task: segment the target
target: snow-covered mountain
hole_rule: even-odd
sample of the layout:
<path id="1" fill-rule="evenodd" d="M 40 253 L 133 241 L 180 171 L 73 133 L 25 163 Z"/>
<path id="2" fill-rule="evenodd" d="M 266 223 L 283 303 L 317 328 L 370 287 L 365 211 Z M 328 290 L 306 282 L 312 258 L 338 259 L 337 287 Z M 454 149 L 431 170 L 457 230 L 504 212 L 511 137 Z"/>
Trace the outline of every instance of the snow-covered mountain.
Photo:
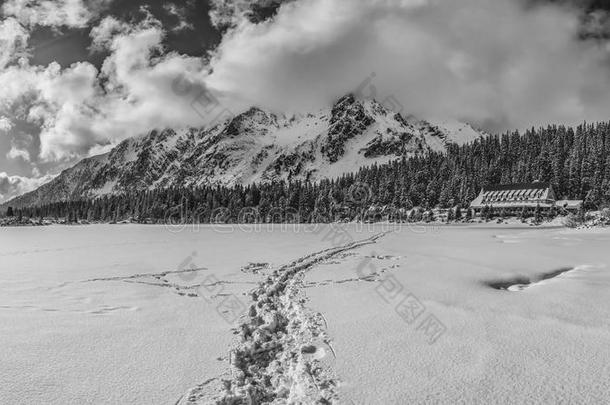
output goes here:
<path id="1" fill-rule="evenodd" d="M 374 163 L 382 163 L 431 150 L 442 151 L 449 142 L 461 144 L 471 141 L 482 135 L 466 123 L 432 123 L 410 116 L 406 118 L 389 110 L 374 100 L 358 100 L 347 94 L 331 107 L 314 114 L 287 116 L 274 114 L 255 107 L 211 128 L 165 129 L 125 140 L 107 153 L 85 159 L 63 172 L 53 180 L 37 189 L 5 204 L 18 207 L 107 194 L 174 186 L 189 187 L 207 184 L 235 185 L 278 180 L 316 180 L 336 177 Z"/>

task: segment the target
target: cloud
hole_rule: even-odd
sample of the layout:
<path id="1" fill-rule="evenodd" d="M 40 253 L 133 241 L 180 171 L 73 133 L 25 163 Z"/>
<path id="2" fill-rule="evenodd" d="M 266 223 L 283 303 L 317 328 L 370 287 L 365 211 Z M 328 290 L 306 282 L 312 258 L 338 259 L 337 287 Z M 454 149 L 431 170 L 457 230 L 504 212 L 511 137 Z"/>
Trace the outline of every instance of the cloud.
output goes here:
<path id="1" fill-rule="evenodd" d="M 0 87 L 5 90 L 0 95 L 0 113 L 9 116 L 18 106 L 22 111 L 23 118 L 40 126 L 39 144 L 40 150 L 38 158 L 45 162 L 62 161 L 78 158 L 116 143 L 126 138 L 144 133 L 156 128 L 197 126 L 206 125 L 206 117 L 199 114 L 193 105 L 199 95 L 206 90 L 205 81 L 207 70 L 203 58 L 185 56 L 173 52 L 165 53 L 162 44 L 165 33 L 159 21 L 150 16 L 136 25 L 128 25 L 108 16 L 90 32 L 94 46 L 109 53 L 100 70 L 88 62 L 78 62 L 64 69 L 58 63 L 52 63 L 47 66 L 31 66 L 24 60 L 0 72 Z"/>
<path id="2" fill-rule="evenodd" d="M 190 30 L 194 29 L 194 25 L 188 21 L 187 12 L 186 8 L 178 6 L 174 3 L 166 3 L 163 7 L 168 14 L 174 17 L 178 20 L 178 24 L 172 28 L 172 31 L 175 32 L 186 30 Z"/>
<path id="3" fill-rule="evenodd" d="M 78 0 L 8 0 L 2 6 L 2 13 L 6 16 L 10 16 L 15 17 L 23 26 L 40 26 L 82 28 L 86 27 L 88 22 L 92 19 L 109 4 L 111 0 L 94 0 L 90 1 Z"/>
<path id="4" fill-rule="evenodd" d="M 0 203 L 7 201 L 14 197 L 33 190 L 46 183 L 52 180 L 56 176 L 48 175 L 36 178 L 31 178 L 19 176 L 11 176 L 4 172 L 0 172 Z"/>
<path id="5" fill-rule="evenodd" d="M 282 4 L 291 2 L 295 0 L 211 0 L 210 18 L 213 25 L 220 29 L 224 29 L 234 27 L 241 23 L 244 20 L 254 23 L 262 22 L 273 16 Z"/>
<path id="6" fill-rule="evenodd" d="M 100 23 L 91 29 L 90 36 L 92 39 L 91 49 L 95 51 L 102 51 L 109 48 L 115 35 L 122 33 L 128 32 L 130 28 L 129 24 L 119 20 L 111 15 L 103 19 Z"/>
<path id="7" fill-rule="evenodd" d="M 25 161 L 30 161 L 30 155 L 28 150 L 24 149 L 22 149 L 14 145 L 13 144 L 7 155 L 8 158 L 13 159 L 21 158 Z"/>
<path id="8" fill-rule="evenodd" d="M 354 89 L 374 72 L 373 84 L 380 99 L 392 95 L 404 106 L 406 112 L 430 118 L 453 118 L 473 122 L 494 131 L 531 125 L 606 119 L 610 104 L 610 83 L 607 42 L 583 41 L 580 35 L 580 12 L 565 5 L 543 4 L 532 5 L 516 0 L 395 0 L 354 1 L 350 0 L 302 0 L 281 6 L 273 20 L 260 24 L 249 23 L 245 17 L 226 34 L 211 63 L 214 72 L 207 83 L 223 93 L 238 95 L 240 105 L 255 104 L 282 110 L 315 109 Z"/>
<path id="9" fill-rule="evenodd" d="M 52 63 L 46 67 L 23 65 L 10 67 L 0 74 L 0 85 L 8 90 L 0 96 L 0 105 L 6 105 L 6 111 L 12 111 L 16 106 L 24 109 L 22 119 L 38 124 L 41 129 L 40 138 L 41 157 L 47 160 L 58 159 L 85 151 L 88 144 L 96 142 L 87 138 L 86 133 L 79 130 L 77 119 L 84 119 L 93 107 L 90 101 L 94 99 L 99 89 L 96 84 L 96 76 L 97 70 L 90 63 L 82 62 L 63 70 L 57 63 Z"/>
<path id="10" fill-rule="evenodd" d="M 11 121 L 6 117 L 1 117 L 0 115 L 0 131 L 5 132 L 7 132 L 12 129 L 13 126 Z"/>
<path id="11" fill-rule="evenodd" d="M 0 21 L 0 69 L 2 69 L 12 62 L 19 58 L 27 55 L 26 47 L 29 36 L 28 31 L 14 18 L 7 18 Z"/>
<path id="12" fill-rule="evenodd" d="M 608 39 L 610 36 L 610 13 L 605 10 L 597 9 L 599 10 L 594 10 L 587 13 L 583 16 L 583 23 L 580 30 L 581 36 L 585 38 L 591 38 Z"/>
<path id="13" fill-rule="evenodd" d="M 7 61 L 0 73 L 0 115 L 15 123 L 15 117 L 41 128 L 36 142 L 25 143 L 16 138 L 8 155 L 13 158 L 25 158 L 27 151 L 32 162 L 63 163 L 105 150 L 122 140 L 157 128 L 203 126 L 253 105 L 289 112 L 318 110 L 359 86 L 374 73 L 374 78 L 362 91 L 381 100 L 393 95 L 407 112 L 426 118 L 450 118 L 468 121 L 490 130 L 521 128 L 539 124 L 606 119 L 610 103 L 610 76 L 608 72 L 608 46 L 603 37 L 582 41 L 582 13 L 566 5 L 540 4 L 525 6 L 525 0 L 380 0 L 216 1 L 211 18 L 226 30 L 220 46 L 207 58 L 192 57 L 168 50 L 162 45 L 167 31 L 150 13 L 138 25 L 110 16 L 98 21 L 91 31 L 92 49 L 108 55 L 99 69 L 85 60 L 63 68 L 54 62 L 46 66 L 32 66 L 21 55 L 25 50 L 29 24 L 60 24 L 59 14 L 71 25 L 87 24 L 97 15 L 87 2 L 77 0 L 52 2 L 65 11 L 58 11 L 44 1 L 9 0 L 2 8 L 14 11 L 0 26 L 0 40 L 7 44 L 5 55 L 0 50 L 0 62 Z M 23 4 L 43 11 L 35 18 L 14 8 Z M 587 28 L 591 32 L 603 32 L 605 21 L 601 16 Z M 166 12 L 180 12 L 168 3 Z M 88 12 L 77 12 L 83 6 Z"/>

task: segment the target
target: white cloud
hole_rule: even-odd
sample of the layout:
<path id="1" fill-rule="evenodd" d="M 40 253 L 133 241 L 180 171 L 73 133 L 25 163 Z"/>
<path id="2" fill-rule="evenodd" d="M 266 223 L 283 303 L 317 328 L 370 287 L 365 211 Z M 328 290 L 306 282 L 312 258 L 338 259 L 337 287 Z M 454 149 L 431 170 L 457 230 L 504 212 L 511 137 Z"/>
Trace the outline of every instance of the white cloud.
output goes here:
<path id="1" fill-rule="evenodd" d="M 167 13 L 173 16 L 178 19 L 178 24 L 172 28 L 172 31 L 176 32 L 190 29 L 194 29 L 193 24 L 188 22 L 187 11 L 184 7 L 180 7 L 174 3 L 167 3 L 163 6 Z"/>
<path id="2" fill-rule="evenodd" d="M 115 35 L 122 33 L 128 32 L 130 27 L 127 23 L 123 22 L 112 16 L 106 16 L 99 24 L 92 28 L 90 35 L 92 39 L 91 49 L 95 51 L 101 51 L 109 48 Z"/>
<path id="3" fill-rule="evenodd" d="M 276 10 L 282 4 L 291 2 L 295 0 L 210 0 L 211 5 L 210 18 L 213 25 L 222 29 L 239 25 L 244 20 L 248 20 L 252 22 L 261 22 L 268 16 L 264 13 L 269 10 Z"/>
<path id="4" fill-rule="evenodd" d="M 108 0 L 101 0 L 93 1 L 88 3 L 82 0 L 8 0 L 2 6 L 2 11 L 5 16 L 13 16 L 22 24 L 26 26 L 33 26 L 38 25 L 45 26 L 58 27 L 63 26 L 77 28 L 83 28 L 110 1 Z"/>
<path id="5" fill-rule="evenodd" d="M 30 156 L 29 151 L 25 150 L 27 149 L 22 149 L 14 145 L 13 145 L 7 154 L 7 157 L 11 159 L 15 159 L 20 158 L 24 160 L 29 162 L 30 160 Z"/>
<path id="6" fill-rule="evenodd" d="M 223 0 L 213 0 L 209 3 L 213 4 L 210 12 L 210 16 L 212 24 L 217 27 L 227 27 L 235 24 L 241 19 L 243 12 L 247 6 L 247 1 Z"/>
<path id="7" fill-rule="evenodd" d="M 555 122 L 572 124 L 584 120 L 606 120 L 610 104 L 610 77 L 608 73 L 608 50 L 597 42 L 579 40 L 579 13 L 564 6 L 551 5 L 526 7 L 518 0 L 368 0 L 303 0 L 283 5 L 274 19 L 262 24 L 251 24 L 244 18 L 224 38 L 212 63 L 213 73 L 208 83 L 223 93 L 240 95 L 240 105 L 257 104 L 281 110 L 286 109 L 298 110 L 318 108 L 356 87 L 374 71 L 376 75 L 373 83 L 380 99 L 393 94 L 404 106 L 406 112 L 426 117 L 446 117 L 471 121 L 493 129 L 503 129 Z"/>
<path id="8" fill-rule="evenodd" d="M 374 84 L 378 99 L 393 95 L 405 106 L 405 112 L 431 118 L 455 118 L 483 124 L 492 129 L 523 127 L 541 123 L 605 119 L 610 105 L 610 80 L 607 71 L 608 51 L 598 43 L 576 40 L 579 29 L 578 14 L 567 8 L 554 6 L 523 8 L 518 0 L 360 0 L 303 0 L 284 3 L 272 20 L 256 24 L 250 22 L 247 1 L 220 1 L 228 7 L 226 17 L 234 22 L 207 67 L 204 59 L 182 55 L 163 49 L 164 28 L 150 15 L 135 27 L 108 16 L 91 31 L 92 47 L 110 52 L 99 70 L 86 61 L 64 68 L 54 63 L 47 66 L 32 66 L 9 51 L 11 64 L 0 72 L 0 114 L 10 117 L 17 105 L 21 115 L 41 127 L 39 157 L 21 144 L 18 150 L 29 150 L 32 161 L 63 161 L 102 151 L 124 139 L 157 128 L 206 125 L 225 107 L 236 112 L 253 104 L 287 112 L 319 109 L 355 88 L 375 71 Z M 210 90 L 220 99 L 212 114 L 196 112 L 198 96 Z M 10 26 L 8 38 L 24 37 L 15 18 Z M 12 0 L 5 4 L 24 4 L 24 0 Z M 259 1 L 264 7 L 274 1 Z M 25 25 L 32 19 L 21 16 Z"/>
<path id="9" fill-rule="evenodd" d="M 191 106 L 194 99 L 205 87 L 204 82 L 206 71 L 202 58 L 184 56 L 176 53 L 163 54 L 162 41 L 164 34 L 160 22 L 150 17 L 133 28 L 106 17 L 92 33 L 93 41 L 110 52 L 100 71 L 88 62 L 80 62 L 63 69 L 55 62 L 45 67 L 28 65 L 24 60 L 19 66 L 11 66 L 0 73 L 0 87 L 6 90 L 0 94 L 0 112 L 9 111 L 16 105 L 27 105 L 27 119 L 40 126 L 40 158 L 44 161 L 57 161 L 81 157 L 124 139 L 158 128 L 204 125 L 206 121 Z M 176 80 L 182 77 L 180 88 L 174 89 Z M 188 91 L 182 88 L 186 82 Z"/>
<path id="10" fill-rule="evenodd" d="M 23 56 L 27 55 L 26 49 L 29 36 L 28 31 L 14 18 L 7 18 L 0 21 L 0 69 L 5 68 L 10 63 Z"/>
<path id="11" fill-rule="evenodd" d="M 11 176 L 4 172 L 0 172 L 0 203 L 7 201 L 14 197 L 25 193 L 31 191 L 52 180 L 56 176 L 48 175 L 36 178 L 32 178 L 20 176 Z"/>
<path id="12" fill-rule="evenodd" d="M 6 117 L 4 117 L 0 116 L 0 131 L 5 132 L 7 132 L 12 129 L 13 126 L 11 121 Z"/>

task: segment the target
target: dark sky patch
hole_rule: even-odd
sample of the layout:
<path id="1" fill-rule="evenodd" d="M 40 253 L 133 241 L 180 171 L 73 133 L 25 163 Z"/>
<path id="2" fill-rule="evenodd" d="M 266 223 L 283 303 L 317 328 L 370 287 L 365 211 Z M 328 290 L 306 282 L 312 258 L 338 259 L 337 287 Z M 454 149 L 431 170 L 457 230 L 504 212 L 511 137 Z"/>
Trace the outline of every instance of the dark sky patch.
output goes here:
<path id="1" fill-rule="evenodd" d="M 179 17 L 168 12 L 165 6 L 173 2 L 155 0 L 151 1 L 139 0 L 114 0 L 105 12 L 96 20 L 91 22 L 87 28 L 77 29 L 37 27 L 31 34 L 30 42 L 32 56 L 29 63 L 45 66 L 54 61 L 65 67 L 79 61 L 87 61 L 99 68 L 108 54 L 97 52 L 90 52 L 91 39 L 89 35 L 91 28 L 106 16 L 113 16 L 123 21 L 136 24 L 146 18 L 145 8 L 156 18 L 160 20 L 166 30 L 164 45 L 168 50 L 191 56 L 203 56 L 220 42 L 221 34 L 212 26 L 208 15 L 210 7 L 206 0 L 180 1 L 174 2 L 176 6 L 184 9 L 188 27 L 181 30 L 172 30 L 181 23 Z"/>

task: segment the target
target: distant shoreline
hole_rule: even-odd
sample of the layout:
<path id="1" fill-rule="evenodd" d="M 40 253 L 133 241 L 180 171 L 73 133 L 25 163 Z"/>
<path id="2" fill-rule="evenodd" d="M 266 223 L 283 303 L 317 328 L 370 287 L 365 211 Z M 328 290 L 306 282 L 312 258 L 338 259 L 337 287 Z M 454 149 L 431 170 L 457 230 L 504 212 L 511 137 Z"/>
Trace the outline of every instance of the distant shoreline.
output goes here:
<path id="1" fill-rule="evenodd" d="M 220 222 L 214 223 L 209 222 L 195 223 L 188 222 L 171 224 L 133 221 L 129 220 L 119 221 L 106 221 L 102 222 L 94 221 L 83 221 L 68 223 L 64 220 L 56 220 L 46 219 L 42 221 L 36 220 L 22 220 L 21 222 L 0 220 L 0 227 L 35 227 L 58 226 L 120 225 L 138 225 L 165 226 L 169 229 L 187 228 L 202 226 L 232 226 L 243 227 L 291 225 L 309 226 L 324 225 L 357 225 L 370 226 L 383 225 L 401 227 L 471 227 L 509 229 L 520 229 L 541 228 L 548 229 L 573 228 L 606 227 L 610 224 L 585 222 L 576 226 L 568 226 L 565 222 L 566 217 L 559 217 L 552 220 L 546 220 L 536 224 L 533 220 L 523 221 L 517 218 L 508 218 L 504 220 L 491 220 L 487 221 L 481 220 L 459 221 L 448 222 L 444 221 L 393 222 L 389 221 L 372 221 L 368 222 L 356 221 L 343 222 L 343 221 L 313 223 L 301 222 L 297 223 L 283 222 L 232 223 L 224 223 Z"/>

